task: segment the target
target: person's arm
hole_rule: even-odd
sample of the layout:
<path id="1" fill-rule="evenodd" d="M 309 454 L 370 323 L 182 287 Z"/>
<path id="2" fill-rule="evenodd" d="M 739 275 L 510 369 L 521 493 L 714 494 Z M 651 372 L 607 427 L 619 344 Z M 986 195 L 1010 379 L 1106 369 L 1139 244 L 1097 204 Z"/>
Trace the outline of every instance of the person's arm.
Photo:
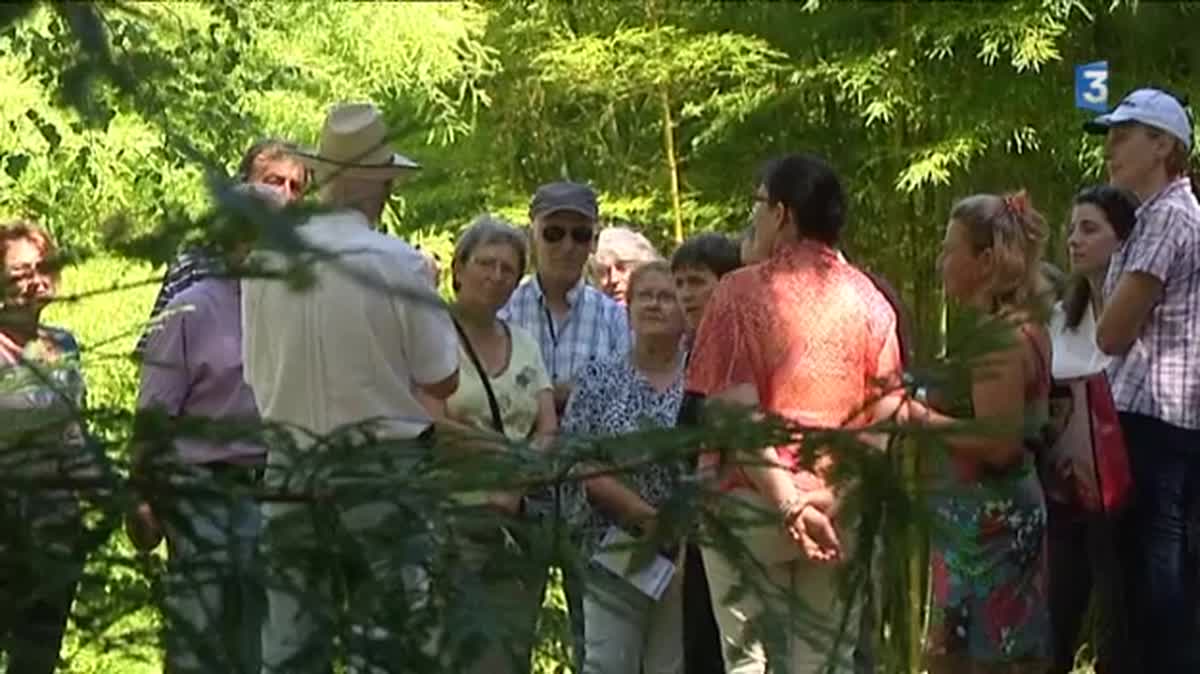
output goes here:
<path id="1" fill-rule="evenodd" d="M 447 309 L 424 300 L 399 297 L 395 299 L 398 315 L 405 317 L 407 342 L 403 347 L 413 379 L 423 392 L 433 398 L 444 401 L 457 390 L 459 378 L 459 362 L 458 337 Z M 421 280 L 431 299 L 435 299 L 431 289 Z"/>
<path id="2" fill-rule="evenodd" d="M 1174 233 L 1183 227 L 1174 211 L 1163 213 L 1150 213 L 1140 217 L 1136 234 L 1125 242 L 1119 254 L 1119 266 L 1114 266 L 1113 273 L 1119 273 L 1111 296 L 1106 298 L 1102 312 L 1097 321 L 1096 343 L 1098 348 L 1107 355 L 1121 355 L 1128 351 L 1143 330 L 1152 310 L 1159 300 L 1172 268 L 1179 256 L 1181 246 L 1195 244 L 1181 242 Z"/>
<path id="3" fill-rule="evenodd" d="M 573 382 L 567 381 L 554 384 L 552 391 L 552 400 L 555 407 L 556 413 L 560 412 L 564 415 L 573 390 Z"/>
<path id="4" fill-rule="evenodd" d="M 995 354 L 972 373 L 972 401 L 975 413 L 975 420 L 961 420 L 942 414 L 917 401 L 910 401 L 906 403 L 913 420 L 932 428 L 944 430 L 946 434 L 945 440 L 951 451 L 957 455 L 997 467 L 1009 467 L 1025 452 L 1022 438 L 1025 407 L 1025 364 L 1024 347 L 1019 343 L 1002 352 Z M 987 424 L 986 429 L 977 428 L 979 424 Z"/>
<path id="5" fill-rule="evenodd" d="M 537 392 L 536 396 L 538 407 L 538 414 L 534 426 L 533 445 L 537 448 L 544 451 L 549 447 L 558 431 L 558 416 L 556 412 L 553 391 L 547 388 Z"/>
<path id="6" fill-rule="evenodd" d="M 190 363 L 188 344 L 196 342 L 196 337 L 188 338 L 192 327 L 205 318 L 191 315 L 192 309 L 173 302 L 163 309 L 174 311 L 163 323 L 160 329 L 149 335 L 144 348 L 136 408 L 140 414 L 156 413 L 174 417 L 180 415 L 192 384 L 194 369 Z M 140 438 L 135 435 L 133 463 L 136 468 L 145 460 L 147 438 Z"/>
<path id="7" fill-rule="evenodd" d="M 176 417 L 181 411 L 192 383 L 192 369 L 188 363 L 187 334 L 190 323 L 188 314 L 181 312 L 168 317 L 159 330 L 148 334 L 143 349 L 143 359 L 136 407 L 139 414 L 164 414 Z M 161 526 L 149 502 L 142 497 L 126 516 L 125 528 L 128 536 L 136 548 L 144 552 L 152 550 L 163 540 Z M 143 479 L 147 474 L 148 448 L 155 439 L 146 437 L 143 428 L 136 428 L 131 448 L 131 476 Z M 163 308 L 180 308 L 173 304 Z M 157 441 L 170 441 L 168 437 Z"/>
<path id="8" fill-rule="evenodd" d="M 656 509 L 649 504 L 635 491 L 624 485 L 615 475 L 599 475 L 585 480 L 586 493 L 591 501 L 628 529 L 638 529 L 645 535 L 651 535 L 655 528 Z"/>
<path id="9" fill-rule="evenodd" d="M 437 445 L 458 455 L 467 454 L 482 450 L 493 450 L 498 448 L 497 442 L 488 442 L 487 438 L 494 438 L 502 444 L 503 440 L 497 432 L 490 430 L 482 430 L 456 419 L 449 413 L 448 397 L 442 398 L 427 393 L 424 387 L 416 387 L 413 394 L 430 415 L 436 428 L 439 440 Z"/>
<path id="10" fill-rule="evenodd" d="M 1106 303 L 1097 326 L 1096 341 L 1098 348 L 1107 355 L 1121 355 L 1127 352 L 1142 331 L 1151 312 L 1161 297 L 1164 283 L 1149 272 L 1133 271 L 1122 274 L 1112 295 Z"/>

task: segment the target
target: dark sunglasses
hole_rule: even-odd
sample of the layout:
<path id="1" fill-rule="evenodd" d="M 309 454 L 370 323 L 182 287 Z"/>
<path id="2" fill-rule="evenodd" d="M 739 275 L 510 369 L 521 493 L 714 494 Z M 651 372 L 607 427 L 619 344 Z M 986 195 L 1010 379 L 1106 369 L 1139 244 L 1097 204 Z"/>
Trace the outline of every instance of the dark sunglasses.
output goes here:
<path id="1" fill-rule="evenodd" d="M 569 230 L 559 225 L 547 225 L 542 230 L 542 238 L 548 243 L 556 243 L 562 240 Z M 593 238 L 593 229 L 589 227 L 577 227 L 570 230 L 570 235 L 574 242 L 581 244 L 587 244 L 591 242 Z"/>

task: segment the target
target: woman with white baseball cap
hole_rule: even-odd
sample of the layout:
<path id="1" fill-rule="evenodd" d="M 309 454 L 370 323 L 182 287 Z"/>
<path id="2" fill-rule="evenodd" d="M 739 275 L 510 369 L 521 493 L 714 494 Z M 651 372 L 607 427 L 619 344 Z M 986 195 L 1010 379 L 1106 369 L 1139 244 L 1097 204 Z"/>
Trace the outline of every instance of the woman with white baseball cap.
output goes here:
<path id="1" fill-rule="evenodd" d="M 1194 131 L 1185 102 L 1163 89 L 1143 88 L 1128 94 L 1114 110 L 1085 124 L 1086 131 L 1106 134 L 1105 157 L 1112 185 L 1133 190 L 1142 201 L 1132 233 L 1113 255 L 1104 285 L 1105 307 L 1098 320 L 1096 339 L 1099 350 L 1114 357 L 1107 370 L 1129 452 L 1135 496 L 1121 544 L 1129 574 L 1132 645 L 1148 673 L 1200 672 L 1200 650 L 1196 636 L 1197 575 L 1188 553 L 1188 518 L 1190 506 L 1200 497 L 1200 207 L 1186 173 Z"/>

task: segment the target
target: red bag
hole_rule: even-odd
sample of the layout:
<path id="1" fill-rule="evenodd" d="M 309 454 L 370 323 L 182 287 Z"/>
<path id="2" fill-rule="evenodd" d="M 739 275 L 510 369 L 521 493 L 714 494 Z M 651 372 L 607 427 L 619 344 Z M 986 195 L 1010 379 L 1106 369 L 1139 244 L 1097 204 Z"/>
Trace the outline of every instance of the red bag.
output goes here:
<path id="1" fill-rule="evenodd" d="M 1127 450 L 1107 377 L 1103 372 L 1084 377 L 1056 381 L 1055 390 L 1051 397 L 1052 415 L 1057 418 L 1061 431 L 1053 444 L 1039 456 L 1039 470 L 1047 499 L 1073 506 L 1085 512 L 1096 513 L 1115 513 L 1125 506 L 1133 489 Z"/>

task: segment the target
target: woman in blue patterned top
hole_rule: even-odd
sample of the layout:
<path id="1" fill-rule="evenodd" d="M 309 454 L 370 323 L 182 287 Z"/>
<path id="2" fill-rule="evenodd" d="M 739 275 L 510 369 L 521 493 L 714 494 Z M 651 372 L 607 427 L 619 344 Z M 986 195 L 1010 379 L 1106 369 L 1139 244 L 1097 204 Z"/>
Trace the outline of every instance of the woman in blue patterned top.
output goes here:
<path id="1" fill-rule="evenodd" d="M 630 276 L 627 294 L 629 315 L 636 344 L 627 353 L 588 364 L 579 374 L 561 425 L 566 433 L 589 436 L 615 436 L 655 427 L 674 427 L 682 399 L 685 353 L 680 346 L 685 327 L 684 315 L 676 299 L 672 274 L 667 262 L 658 261 L 641 264 Z M 585 652 L 584 674 L 626 674 L 640 671 L 650 674 L 677 674 L 683 671 L 681 593 L 682 574 L 677 572 L 657 602 L 626 580 L 593 565 L 584 602 Z M 669 498 L 681 474 L 683 467 L 656 462 L 634 469 L 588 478 L 585 483 L 589 506 L 584 528 L 588 554 L 594 551 L 605 532 L 612 527 L 649 537 L 655 528 L 657 508 Z M 625 456 L 621 459 L 635 462 L 642 457 Z"/>
<path id="2" fill-rule="evenodd" d="M 0 300 L 0 475 L 35 480 L 91 476 L 79 413 L 84 397 L 83 381 L 78 365 L 78 346 L 70 333 L 40 325 L 41 312 L 54 296 L 58 276 L 50 265 L 55 246 L 46 231 L 26 221 L 0 225 L 0 257 L 3 261 L 3 294 Z M 57 665 L 61 641 L 85 555 L 80 543 L 83 531 L 77 498 L 71 491 L 46 486 L 13 484 L 0 489 L 0 638 L 8 654 L 7 671 L 11 674 L 51 674 Z"/>

